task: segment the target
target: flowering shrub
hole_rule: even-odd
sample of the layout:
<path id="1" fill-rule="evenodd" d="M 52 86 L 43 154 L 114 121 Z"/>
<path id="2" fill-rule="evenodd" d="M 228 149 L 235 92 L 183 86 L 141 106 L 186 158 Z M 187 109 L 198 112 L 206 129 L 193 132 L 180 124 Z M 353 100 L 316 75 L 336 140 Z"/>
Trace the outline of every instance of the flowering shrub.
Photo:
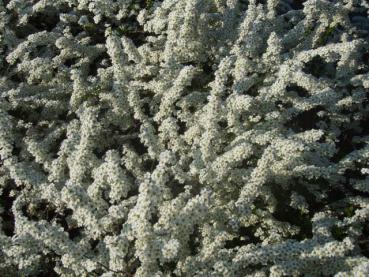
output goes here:
<path id="1" fill-rule="evenodd" d="M 114 0 L 0 0 L 0 205 L 0 276 L 156 276 L 238 277 L 243 276 L 369 276 L 369 97 L 369 3 L 363 0 L 267 0 L 166 0 L 162 1 Z"/>

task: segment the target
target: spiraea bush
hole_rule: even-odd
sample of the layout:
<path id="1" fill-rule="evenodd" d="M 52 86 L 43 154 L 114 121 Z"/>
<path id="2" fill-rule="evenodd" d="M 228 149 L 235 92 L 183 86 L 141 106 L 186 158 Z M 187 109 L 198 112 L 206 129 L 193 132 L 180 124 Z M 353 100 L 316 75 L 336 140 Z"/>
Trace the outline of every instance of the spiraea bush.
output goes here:
<path id="1" fill-rule="evenodd" d="M 364 0 L 270 0 L 266 1 L 244 0 L 0 0 L 0 276 L 45 276 L 160 277 L 189 276 L 204 277 L 273 276 L 369 276 L 369 3 Z"/>

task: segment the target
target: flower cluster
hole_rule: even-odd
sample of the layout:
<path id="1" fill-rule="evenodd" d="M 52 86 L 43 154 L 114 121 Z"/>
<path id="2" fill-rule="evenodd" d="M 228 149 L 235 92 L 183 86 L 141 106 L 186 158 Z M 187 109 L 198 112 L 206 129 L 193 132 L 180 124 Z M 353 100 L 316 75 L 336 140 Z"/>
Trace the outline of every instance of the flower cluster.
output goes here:
<path id="1" fill-rule="evenodd" d="M 369 276 L 369 134 L 369 4 L 364 0 L 265 0 L 32 0 L 0 0 L 0 164 L 0 276 L 135 276 L 139 277 L 190 276 L 204 277 L 273 276 Z"/>

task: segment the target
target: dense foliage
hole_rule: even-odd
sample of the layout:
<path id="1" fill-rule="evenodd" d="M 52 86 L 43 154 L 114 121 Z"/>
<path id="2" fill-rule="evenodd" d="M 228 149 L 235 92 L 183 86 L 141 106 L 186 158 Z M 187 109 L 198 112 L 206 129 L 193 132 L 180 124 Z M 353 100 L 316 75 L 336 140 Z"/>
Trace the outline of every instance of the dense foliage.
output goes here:
<path id="1" fill-rule="evenodd" d="M 249 0 L 0 0 L 0 276 L 135 276 L 139 277 L 180 276 L 214 277 L 271 276 L 369 276 L 369 3 L 364 0 Z"/>

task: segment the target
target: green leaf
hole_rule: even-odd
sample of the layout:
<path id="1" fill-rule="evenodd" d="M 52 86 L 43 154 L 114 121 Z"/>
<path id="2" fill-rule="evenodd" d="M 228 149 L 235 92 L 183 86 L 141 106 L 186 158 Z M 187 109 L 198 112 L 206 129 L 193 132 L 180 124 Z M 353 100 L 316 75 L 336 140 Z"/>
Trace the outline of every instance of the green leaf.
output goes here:
<path id="1" fill-rule="evenodd" d="M 346 230 L 342 227 L 340 227 L 336 225 L 334 225 L 331 230 L 332 234 L 333 237 L 337 240 L 342 241 L 347 235 Z"/>
<path id="2" fill-rule="evenodd" d="M 349 206 L 344 209 L 344 213 L 346 217 L 352 217 L 355 213 L 355 208 L 353 206 Z"/>
<path id="3" fill-rule="evenodd" d="M 322 45 L 326 44 L 329 38 L 332 34 L 336 28 L 336 25 L 332 25 L 334 26 L 328 26 L 328 27 L 322 35 L 318 40 L 318 42 L 317 40 L 318 45 Z"/>

